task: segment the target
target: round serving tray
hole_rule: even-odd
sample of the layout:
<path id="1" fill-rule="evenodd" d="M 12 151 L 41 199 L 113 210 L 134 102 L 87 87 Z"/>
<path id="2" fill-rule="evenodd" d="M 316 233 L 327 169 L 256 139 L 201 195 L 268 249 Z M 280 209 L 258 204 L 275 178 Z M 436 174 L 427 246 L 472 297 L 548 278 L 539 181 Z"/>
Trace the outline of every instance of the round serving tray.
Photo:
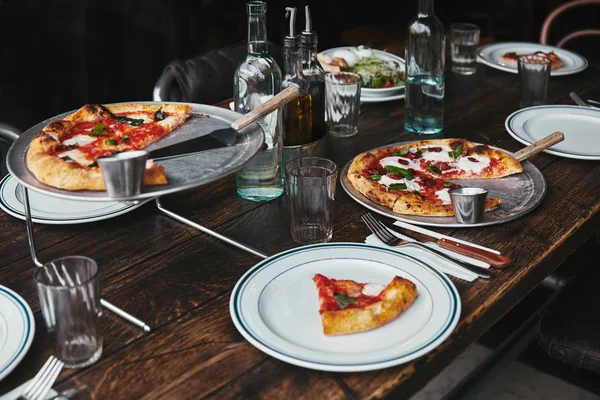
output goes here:
<path id="1" fill-rule="evenodd" d="M 370 200 L 353 187 L 347 176 L 352 159 L 342 169 L 340 179 L 343 189 L 356 201 L 372 211 L 397 220 L 417 225 L 448 228 L 453 227 L 459 228 L 488 226 L 509 222 L 526 214 L 539 205 L 545 196 L 547 189 L 545 179 L 540 171 L 529 161 L 520 162 L 524 169 L 522 173 L 497 179 L 465 180 L 451 180 L 463 186 L 481 187 L 487 189 L 489 197 L 498 197 L 503 200 L 503 204 L 495 210 L 485 213 L 483 222 L 473 224 L 466 224 L 458 223 L 454 216 L 446 217 L 432 217 L 395 214 L 389 209 Z M 379 147 L 371 150 L 413 143 L 413 141 L 407 141 Z M 505 150 L 490 146 L 490 147 L 510 153 Z"/>
<path id="2" fill-rule="evenodd" d="M 165 167 L 168 183 L 164 185 L 146 186 L 138 196 L 123 198 L 110 198 L 106 191 L 69 191 L 56 188 L 41 183 L 26 167 L 25 156 L 31 140 L 50 122 L 61 119 L 75 111 L 75 109 L 43 121 L 22 133 L 9 150 L 7 157 L 7 167 L 14 178 L 25 187 L 44 194 L 66 199 L 94 201 L 132 201 L 152 198 L 196 187 L 212 182 L 238 170 L 256 154 L 260 151 L 264 143 L 264 134 L 261 127 L 256 122 L 238 132 L 236 143 L 232 146 L 213 149 L 199 153 L 160 159 L 159 163 Z M 232 123 L 241 117 L 241 114 L 219 107 L 201 104 L 185 103 L 192 105 L 194 113 L 206 114 L 209 118 L 203 119 L 201 124 L 186 125 L 189 121 L 158 142 L 152 145 L 153 149 L 161 146 L 154 146 L 165 141 L 166 145 L 186 139 L 203 136 L 217 129 L 230 128 Z M 166 104 L 174 102 L 135 102 L 149 104 Z"/>

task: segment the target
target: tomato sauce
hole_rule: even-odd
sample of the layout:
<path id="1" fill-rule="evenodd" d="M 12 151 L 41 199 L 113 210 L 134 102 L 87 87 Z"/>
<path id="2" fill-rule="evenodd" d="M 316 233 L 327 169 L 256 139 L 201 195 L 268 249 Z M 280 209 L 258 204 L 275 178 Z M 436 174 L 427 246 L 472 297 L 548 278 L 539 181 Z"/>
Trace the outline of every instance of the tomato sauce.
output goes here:
<path id="1" fill-rule="evenodd" d="M 330 311 L 338 311 L 342 310 L 335 298 L 335 294 L 344 294 L 356 301 L 356 304 L 349 304 L 342 309 L 364 308 L 374 303 L 381 301 L 380 295 L 374 296 L 363 295 L 362 290 L 367 285 L 348 280 L 337 280 L 332 278 L 328 278 L 320 274 L 315 274 L 313 280 L 317 287 L 321 303 L 319 313 Z"/>

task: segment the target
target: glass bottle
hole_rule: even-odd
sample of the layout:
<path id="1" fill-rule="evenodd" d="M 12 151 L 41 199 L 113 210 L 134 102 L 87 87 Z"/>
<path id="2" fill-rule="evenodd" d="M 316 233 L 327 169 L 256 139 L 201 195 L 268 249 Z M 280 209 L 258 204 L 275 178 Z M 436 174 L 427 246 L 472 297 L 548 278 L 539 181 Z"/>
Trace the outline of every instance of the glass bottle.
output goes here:
<path id="1" fill-rule="evenodd" d="M 284 111 L 284 129 L 283 142 L 284 146 L 293 146 L 305 144 L 314 141 L 312 134 L 312 97 L 309 91 L 310 84 L 303 74 L 302 69 L 300 46 L 300 40 L 299 36 L 295 34 L 295 28 L 296 8 L 286 7 L 286 17 L 290 17 L 290 32 L 284 39 L 284 79 L 282 85 L 283 88 L 293 85 L 298 87 L 300 91 L 300 96 L 289 102 L 283 107 Z"/>
<path id="2" fill-rule="evenodd" d="M 433 0 L 419 0 L 417 16 L 409 22 L 406 43 L 406 80 L 405 117 L 404 125 L 407 131 L 419 134 L 436 134 L 442 131 L 443 127 L 444 98 L 445 82 L 444 77 L 445 55 L 445 32 L 441 21 L 435 16 L 433 8 Z"/>
<path id="3" fill-rule="evenodd" d="M 251 1 L 247 3 L 248 25 L 248 48 L 246 58 L 241 61 L 234 75 L 234 110 L 243 114 L 247 113 L 270 99 L 280 91 L 282 86 L 282 73 L 280 68 L 268 51 L 267 41 L 266 18 L 267 4 L 263 1 Z M 239 196 L 247 200 L 260 202 L 274 199 L 280 196 L 284 191 L 282 164 L 283 110 L 279 108 L 258 121 L 265 134 L 265 145 L 260 153 L 236 173 L 237 192 Z"/>
<path id="4" fill-rule="evenodd" d="M 314 141 L 324 136 L 326 132 L 325 117 L 325 98 L 324 94 L 325 88 L 325 72 L 317 58 L 318 35 L 312 29 L 312 20 L 308 4 L 305 7 L 305 30 L 301 33 L 300 37 L 303 73 L 309 83 L 309 90 L 312 100 L 312 134 Z"/>

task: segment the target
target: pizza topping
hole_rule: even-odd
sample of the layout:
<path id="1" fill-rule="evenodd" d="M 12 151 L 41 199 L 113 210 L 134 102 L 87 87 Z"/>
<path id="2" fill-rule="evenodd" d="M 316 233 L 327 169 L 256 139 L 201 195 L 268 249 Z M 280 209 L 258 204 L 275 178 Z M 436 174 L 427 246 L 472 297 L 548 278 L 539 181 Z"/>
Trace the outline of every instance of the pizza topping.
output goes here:
<path id="1" fill-rule="evenodd" d="M 388 186 L 388 190 L 405 190 L 407 189 L 407 185 L 404 183 L 393 183 Z"/>
<path id="2" fill-rule="evenodd" d="M 396 156 L 404 156 L 410 152 L 410 148 L 404 148 L 406 149 L 402 149 L 393 153 L 392 154 Z"/>
<path id="3" fill-rule="evenodd" d="M 115 121 L 119 124 L 123 124 L 127 122 L 132 126 L 139 126 L 143 124 L 145 122 L 143 118 L 135 119 L 137 118 L 132 118 L 125 116 L 120 116 L 114 115 L 113 117 Z"/>
<path id="4" fill-rule="evenodd" d="M 448 189 L 444 189 L 435 192 L 435 196 L 440 200 L 441 200 L 442 204 L 450 204 L 451 202 L 451 200 Z"/>
<path id="5" fill-rule="evenodd" d="M 386 288 L 383 285 L 375 283 L 368 283 L 366 284 L 365 284 L 362 290 L 362 293 L 367 296 L 377 296 Z"/>
<path id="6" fill-rule="evenodd" d="M 87 159 L 84 153 L 78 149 L 74 149 L 62 153 L 57 155 L 63 160 L 66 158 L 75 162 L 80 165 L 85 166 L 90 165 L 91 161 Z"/>
<path id="7" fill-rule="evenodd" d="M 423 159 L 430 161 L 435 161 L 450 162 L 454 160 L 450 153 L 453 152 L 452 148 L 448 146 L 438 146 L 429 148 L 427 152 L 423 154 Z"/>
<path id="8" fill-rule="evenodd" d="M 434 147 L 426 148 L 427 151 L 432 152 L 440 152 L 442 151 L 442 147 L 436 146 L 438 147 Z M 421 151 L 424 149 L 418 149 Z"/>
<path id="9" fill-rule="evenodd" d="M 343 293 L 334 293 L 334 297 L 337 304 L 340 309 L 343 309 L 347 307 L 352 304 L 352 305 L 356 305 L 358 303 L 356 298 L 348 296 L 347 294 Z"/>
<path id="10" fill-rule="evenodd" d="M 420 191 L 421 187 L 418 182 L 414 179 L 412 180 L 408 180 L 404 178 L 400 179 L 394 179 L 388 175 L 382 175 L 379 181 L 380 184 L 386 186 L 390 190 L 397 190 Z M 399 189 L 400 186 L 392 186 L 395 185 L 403 185 L 404 187 L 403 189 Z"/>
<path id="11" fill-rule="evenodd" d="M 428 170 L 434 173 L 439 174 L 441 175 L 442 173 L 441 169 L 438 167 L 432 164 L 426 164 Z"/>
<path id="12" fill-rule="evenodd" d="M 399 164 L 407 166 L 409 165 L 409 162 L 410 161 L 406 160 L 399 158 L 397 161 Z"/>
<path id="13" fill-rule="evenodd" d="M 406 179 L 411 180 L 413 179 L 413 176 L 410 171 L 404 168 L 399 167 L 391 165 L 386 165 L 385 167 L 385 171 L 394 173 L 399 174 L 405 177 Z"/>
<path id="14" fill-rule="evenodd" d="M 108 139 L 103 142 L 107 145 L 110 145 L 114 146 L 118 145 L 118 142 L 114 139 Z"/>
<path id="15" fill-rule="evenodd" d="M 65 145 L 70 146 L 83 146 L 96 141 L 96 137 L 91 137 L 88 135 L 78 135 L 76 136 L 71 138 L 63 141 L 62 143 Z"/>
<path id="16" fill-rule="evenodd" d="M 460 157 L 462 153 L 463 147 L 462 142 L 455 150 L 448 152 L 448 155 L 455 161 Z"/>
<path id="17" fill-rule="evenodd" d="M 370 176 L 367 178 L 373 181 L 380 181 L 382 177 L 382 176 L 378 174 L 374 174 Z"/>
<path id="18" fill-rule="evenodd" d="M 479 173 L 488 166 L 490 165 L 490 158 L 480 155 L 474 154 L 469 157 L 461 157 L 457 162 L 458 167 L 460 170 L 467 171 L 474 173 Z"/>
<path id="19" fill-rule="evenodd" d="M 89 136 L 95 137 L 96 136 L 104 135 L 106 130 L 106 125 L 102 123 L 99 123 L 95 125 L 89 134 Z"/>
<path id="20" fill-rule="evenodd" d="M 401 159 L 397 157 L 385 157 L 379 161 L 382 167 L 391 166 L 395 166 L 401 168 L 410 169 L 419 170 L 421 169 L 419 163 L 414 161 L 410 159 L 405 158 Z M 400 163 L 400 160 L 405 161 L 402 163 Z"/>
<path id="21" fill-rule="evenodd" d="M 122 138 L 122 140 L 124 143 L 128 143 L 130 139 L 128 135 L 124 135 Z"/>
<path id="22" fill-rule="evenodd" d="M 154 114 L 154 121 L 156 122 L 164 120 L 166 118 L 166 114 L 162 111 L 162 107 L 160 107 L 158 111 Z"/>

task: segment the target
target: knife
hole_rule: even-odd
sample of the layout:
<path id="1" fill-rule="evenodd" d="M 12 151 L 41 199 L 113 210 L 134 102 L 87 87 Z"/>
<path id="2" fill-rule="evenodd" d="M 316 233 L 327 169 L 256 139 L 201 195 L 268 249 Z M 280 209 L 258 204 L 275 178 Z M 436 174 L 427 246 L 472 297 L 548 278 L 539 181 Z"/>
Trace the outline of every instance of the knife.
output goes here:
<path id="1" fill-rule="evenodd" d="M 68 389 L 54 396 L 47 400 L 60 400 L 69 399 L 73 397 L 87 388 L 89 386 L 86 384 L 75 388 L 69 389 Z"/>
<path id="2" fill-rule="evenodd" d="M 388 228 L 422 243 L 429 242 L 437 243 L 441 247 L 447 249 L 465 256 L 471 257 L 487 263 L 498 268 L 505 268 L 511 263 L 511 259 L 509 257 L 491 252 L 483 249 L 467 245 L 466 244 L 443 238 L 437 238 L 433 236 L 418 232 L 394 225 L 391 225 L 386 222 Z"/>

